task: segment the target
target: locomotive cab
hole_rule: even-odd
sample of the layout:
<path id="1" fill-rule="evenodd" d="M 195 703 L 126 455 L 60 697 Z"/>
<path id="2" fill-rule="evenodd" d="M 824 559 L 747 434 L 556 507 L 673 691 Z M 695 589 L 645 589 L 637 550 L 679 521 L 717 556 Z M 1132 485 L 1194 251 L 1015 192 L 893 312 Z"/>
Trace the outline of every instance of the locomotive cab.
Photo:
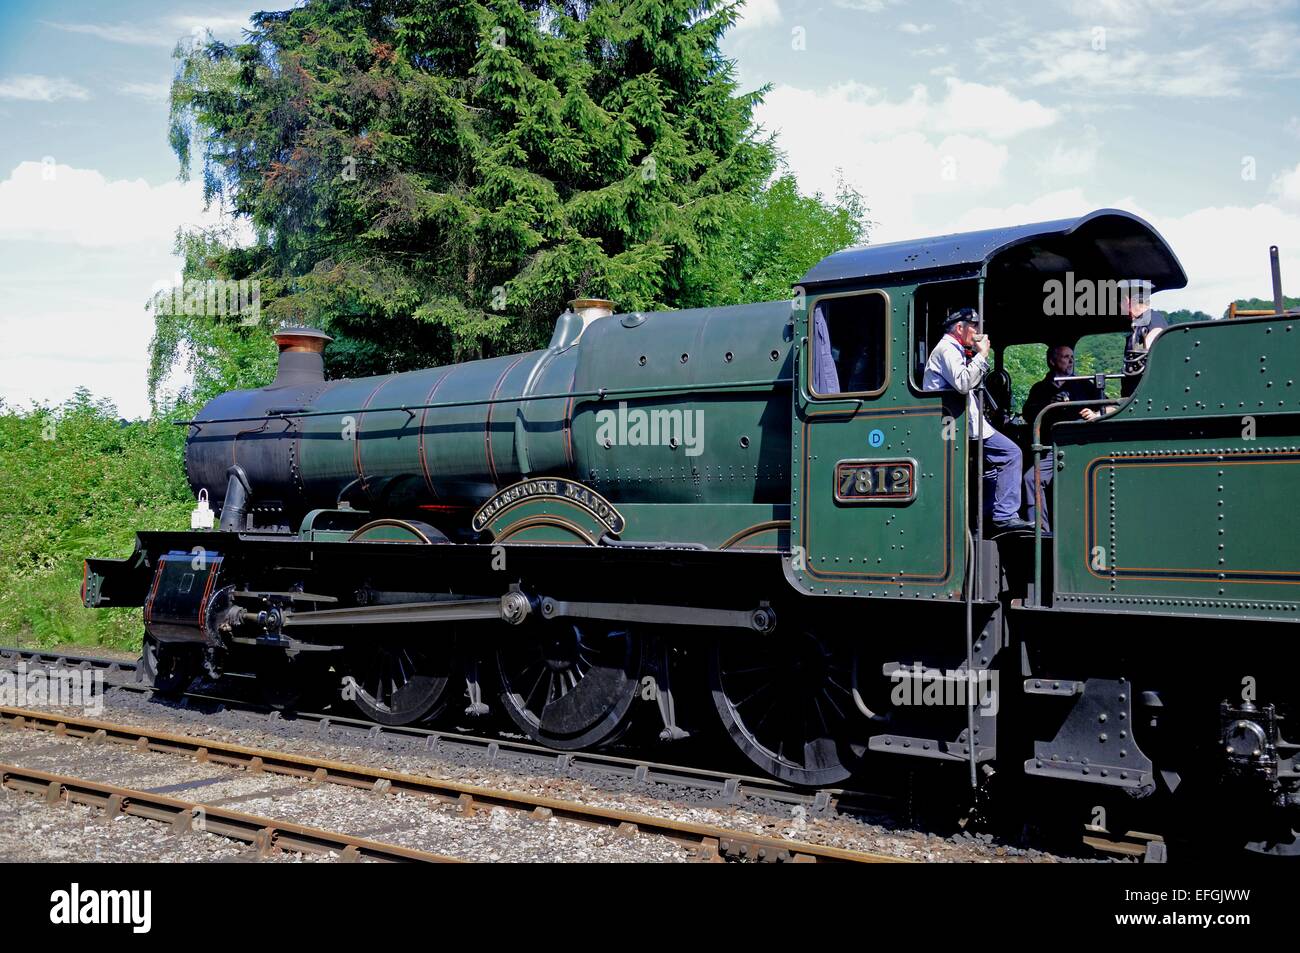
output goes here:
<path id="1" fill-rule="evenodd" d="M 1021 444 L 1027 463 L 1033 459 L 1035 421 L 1017 421 L 1004 354 L 1010 345 L 1076 340 L 1084 335 L 1126 332 L 1130 323 L 1113 301 L 1119 281 L 1142 279 L 1157 290 L 1184 287 L 1187 277 L 1163 239 L 1144 221 L 1121 211 L 1102 210 L 1077 219 L 851 249 L 829 256 L 810 271 L 799 285 L 807 304 L 796 316 L 799 349 L 793 438 L 792 540 L 796 549 L 789 576 L 808 593 L 961 600 L 972 549 L 966 531 L 978 542 L 985 524 L 979 517 L 978 458 L 969 430 L 965 400 L 960 394 L 924 391 L 922 380 L 927 358 L 942 338 L 945 315 L 963 306 L 977 309 L 994 346 L 994 368 L 983 384 L 982 398 L 990 423 Z"/>

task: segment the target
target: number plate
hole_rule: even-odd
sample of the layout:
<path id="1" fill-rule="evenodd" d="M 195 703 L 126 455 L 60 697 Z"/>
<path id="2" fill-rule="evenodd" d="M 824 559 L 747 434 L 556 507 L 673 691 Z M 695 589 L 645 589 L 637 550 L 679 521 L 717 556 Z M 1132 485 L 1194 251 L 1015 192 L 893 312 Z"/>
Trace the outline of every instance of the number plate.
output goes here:
<path id="1" fill-rule="evenodd" d="M 881 502 L 909 502 L 916 497 L 916 461 L 907 457 L 902 459 L 868 460 L 846 460 L 837 462 L 835 472 L 835 501 L 847 504 Z"/>

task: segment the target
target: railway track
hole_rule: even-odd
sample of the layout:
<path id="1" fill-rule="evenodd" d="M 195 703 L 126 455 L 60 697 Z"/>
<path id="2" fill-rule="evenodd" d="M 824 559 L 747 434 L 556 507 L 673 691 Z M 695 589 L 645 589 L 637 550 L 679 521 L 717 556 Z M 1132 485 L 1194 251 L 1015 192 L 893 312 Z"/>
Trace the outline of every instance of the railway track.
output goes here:
<path id="1" fill-rule="evenodd" d="M 371 796 L 418 798 L 441 811 L 449 807 L 464 817 L 500 808 L 540 821 L 556 821 L 610 829 L 627 838 L 662 838 L 688 849 L 695 861 L 898 863 L 896 857 L 757 835 L 725 828 L 408 774 L 296 754 L 148 730 L 133 726 L 24 709 L 0 707 L 0 728 L 20 732 L 35 731 L 92 746 L 119 746 L 143 754 L 159 754 L 254 775 L 287 777 L 317 787 L 329 786 L 367 791 Z M 0 781 L 5 787 L 43 795 L 52 803 L 67 801 L 174 823 L 179 831 L 191 829 L 195 817 L 203 818 L 202 830 L 253 842 L 261 850 L 333 850 L 348 859 L 411 860 L 431 861 L 447 859 L 441 855 L 284 820 L 237 813 L 199 800 L 179 800 L 155 791 L 143 791 L 4 762 L 0 767 Z M 204 779 L 170 787 L 196 787 L 210 782 Z"/>
<path id="2" fill-rule="evenodd" d="M 458 858 L 371 840 L 346 833 L 229 810 L 195 801 L 180 800 L 156 793 L 0 762 L 0 787 L 44 798 L 47 805 L 80 804 L 102 810 L 108 818 L 122 815 L 167 823 L 176 834 L 199 832 L 249 844 L 258 858 L 265 858 L 275 851 L 334 854 L 342 862 L 371 861 L 433 863 L 460 863 Z"/>
<path id="3" fill-rule="evenodd" d="M 721 803 L 739 806 L 753 799 L 790 807 L 802 806 L 812 815 L 840 814 L 875 823 L 899 822 L 909 812 L 904 797 L 840 789 L 825 789 L 811 792 L 794 789 L 777 780 L 599 752 L 560 752 L 499 734 L 473 734 L 409 726 L 391 727 L 331 712 L 295 711 L 288 716 L 233 692 L 218 692 L 215 687 L 186 691 L 180 695 L 181 702 L 198 710 L 217 705 L 276 722 L 275 730 L 311 740 L 366 745 L 400 743 L 411 749 L 445 755 L 476 755 L 494 764 L 504 756 L 512 756 L 542 772 L 570 776 L 581 772 L 632 784 L 657 796 L 678 796 L 683 789 L 698 791 Z M 11 667 L 20 661 L 50 669 L 104 670 L 107 689 L 153 694 L 153 687 L 140 680 L 138 666 L 134 661 L 15 647 L 0 647 L 0 667 Z M 1158 835 L 1137 833 L 1123 835 L 1087 828 L 1079 835 L 1084 852 L 1128 861 L 1164 862 L 1167 848 Z"/>
<path id="4" fill-rule="evenodd" d="M 561 752 L 496 733 L 477 734 L 411 726 L 387 726 L 333 712 L 295 711 L 286 719 L 281 713 L 236 694 L 203 690 L 188 690 L 178 696 L 196 706 L 222 705 L 280 720 L 280 728 L 299 727 L 304 737 L 376 745 L 391 740 L 432 752 L 474 754 L 492 761 L 509 754 L 549 771 L 572 772 L 587 771 L 649 788 L 692 789 L 732 804 L 755 798 L 787 806 L 802 806 L 814 814 L 840 812 L 867 819 L 895 818 L 901 807 L 892 797 L 837 788 L 806 792 L 773 779 L 600 752 Z M 50 669 L 104 670 L 106 687 L 151 694 L 155 690 L 141 679 L 137 662 L 13 647 L 0 647 L 0 666 L 11 667 L 20 661 Z"/>

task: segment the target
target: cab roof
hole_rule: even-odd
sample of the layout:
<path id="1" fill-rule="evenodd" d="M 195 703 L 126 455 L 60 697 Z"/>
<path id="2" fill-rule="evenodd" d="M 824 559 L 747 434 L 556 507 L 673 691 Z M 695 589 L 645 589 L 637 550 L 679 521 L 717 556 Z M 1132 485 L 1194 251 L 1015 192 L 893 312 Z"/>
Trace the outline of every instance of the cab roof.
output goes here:
<path id="1" fill-rule="evenodd" d="M 1186 287 L 1187 277 L 1176 256 L 1159 233 L 1145 220 L 1119 209 L 1101 209 L 1079 217 L 898 242 L 852 247 L 827 256 L 805 274 L 799 285 L 806 288 L 896 277 L 911 280 L 973 276 L 986 266 L 1002 265 L 1005 272 L 1023 277 L 1040 276 L 1048 278 L 1069 272 L 1095 279 L 1143 278 L 1152 281 L 1155 291 Z"/>

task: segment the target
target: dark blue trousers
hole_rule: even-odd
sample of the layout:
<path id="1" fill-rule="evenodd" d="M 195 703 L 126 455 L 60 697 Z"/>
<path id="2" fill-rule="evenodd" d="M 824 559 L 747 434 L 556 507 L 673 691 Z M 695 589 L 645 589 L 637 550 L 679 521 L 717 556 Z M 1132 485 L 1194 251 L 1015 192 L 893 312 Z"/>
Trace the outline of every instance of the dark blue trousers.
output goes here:
<path id="1" fill-rule="evenodd" d="M 1047 493 L 1055 472 L 1053 453 L 1049 451 L 1039 460 L 1037 468 L 1032 465 L 1024 472 L 1024 498 L 1029 501 L 1028 510 L 1028 519 L 1032 524 L 1036 514 L 1040 514 L 1044 534 L 1051 531 L 1046 504 Z M 1039 479 L 1035 480 L 1036 471 Z"/>
<path id="2" fill-rule="evenodd" d="M 994 522 L 1003 522 L 1018 518 L 1021 505 L 1022 453 L 1017 445 L 999 432 L 995 431 L 984 440 L 985 482 L 985 495 L 986 507 L 991 496 L 991 514 Z"/>

